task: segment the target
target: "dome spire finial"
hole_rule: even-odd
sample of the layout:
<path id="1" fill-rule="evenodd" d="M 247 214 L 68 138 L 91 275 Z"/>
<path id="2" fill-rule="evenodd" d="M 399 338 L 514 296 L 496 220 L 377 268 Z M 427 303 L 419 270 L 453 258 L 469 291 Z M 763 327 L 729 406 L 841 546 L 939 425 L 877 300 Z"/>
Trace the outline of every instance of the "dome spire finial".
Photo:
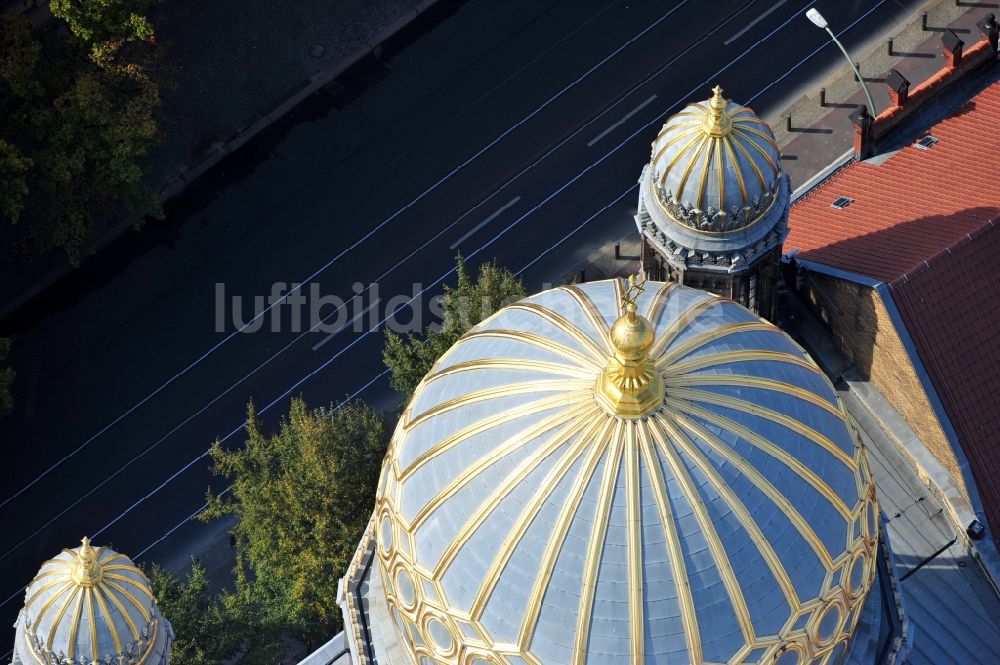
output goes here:
<path id="1" fill-rule="evenodd" d="M 85 536 L 81 541 L 81 546 L 75 554 L 76 560 L 71 573 L 73 580 L 82 587 L 93 587 L 99 584 L 103 577 L 102 567 L 98 561 L 98 552 L 94 550 L 90 543 L 89 538 Z"/>
<path id="2" fill-rule="evenodd" d="M 664 394 L 662 378 L 648 358 L 648 354 L 655 340 L 655 330 L 649 320 L 638 314 L 636 302 L 645 289 L 645 280 L 640 281 L 633 275 L 628 278 L 628 287 L 621 297 L 621 308 L 624 312 L 611 327 L 610 340 L 614 353 L 595 384 L 595 394 L 600 404 L 610 413 L 619 417 L 636 418 L 646 415 L 662 405 Z"/>
<path id="3" fill-rule="evenodd" d="M 710 136 L 718 138 L 727 135 L 732 129 L 732 119 L 727 110 L 729 103 L 722 95 L 722 89 L 718 84 L 712 89 L 713 95 L 708 103 L 708 107 L 703 124 L 706 133 Z"/>

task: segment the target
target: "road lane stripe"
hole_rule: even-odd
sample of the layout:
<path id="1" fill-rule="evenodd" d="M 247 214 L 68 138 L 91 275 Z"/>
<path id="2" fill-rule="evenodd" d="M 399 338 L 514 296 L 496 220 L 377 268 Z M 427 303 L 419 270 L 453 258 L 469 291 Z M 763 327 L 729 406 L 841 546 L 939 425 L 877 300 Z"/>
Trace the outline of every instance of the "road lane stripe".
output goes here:
<path id="1" fill-rule="evenodd" d="M 284 302 L 287 297 L 293 294 L 345 256 L 352 252 L 397 217 L 415 205 L 498 143 L 541 112 L 569 90 L 579 84 L 628 47 L 636 42 L 686 4 L 690 0 L 683 0 L 618 47 L 527 115 L 504 131 L 409 202 L 370 230 L 354 243 L 340 252 L 306 278 L 298 282 L 298 286 L 291 290 L 251 319 L 240 328 L 229 334 L 138 402 L 104 426 L 75 449 L 53 464 L 32 481 L 0 502 L 0 508 L 18 497 L 69 459 L 76 455 L 109 430 L 115 426 L 211 355 L 243 330 L 265 315 L 275 306 Z"/>
<path id="2" fill-rule="evenodd" d="M 741 30 L 723 43 L 727 46 L 739 38 L 751 29 L 758 23 L 787 2 L 787 0 L 780 0 L 773 5 L 748 24 Z"/>
<path id="3" fill-rule="evenodd" d="M 478 249 L 469 254 L 466 258 L 470 258 L 483 251 L 511 229 L 573 184 L 620 149 L 641 132 L 655 124 L 654 120 L 633 133 L 619 144 L 550 194 Z M 226 394 L 236 388 L 238 384 L 262 368 L 275 357 L 289 348 L 299 339 L 295 338 L 284 347 L 274 356 L 265 361 L 237 383 L 232 385 L 203 407 L 195 414 L 189 416 L 156 443 L 149 447 L 99 484 L 91 489 L 88 493 L 50 521 L 52 522 L 124 470 L 129 465 L 146 454 L 161 443 L 191 420 L 205 411 L 214 403 L 220 399 Z M 337 358 L 347 351 L 373 331 L 368 331 L 359 336 L 317 368 L 292 385 L 288 390 L 258 412 L 263 413 L 289 394 L 307 380 L 330 364 Z M 712 75 L 713 77 L 726 70 L 734 64 L 751 50 L 771 37 L 799 14 L 804 13 L 805 8 L 780 26 L 748 48 L 739 56 L 717 71 Z M 707 34 L 700 40 L 690 45 L 683 51 L 659 68 L 658 73 L 705 41 L 717 30 L 725 25 L 728 21 L 721 24 Z M 408 304 L 442 282 L 455 272 L 454 267 L 409 300 Z M 522 173 L 527 171 L 553 151 L 581 132 L 587 125 L 576 130 L 548 152 L 523 170 Z M 497 191 L 456 219 L 448 228 L 452 227 L 471 212 L 480 207 L 500 191 L 501 187 Z M 404 261 L 418 252 L 442 235 L 448 229 L 444 229 L 409 254 Z M 0 561 L 27 541 L 26 538 L 0 556 Z M 243 428 L 242 424 L 225 436 L 222 441 L 227 440 Z M 394 270 L 392 267 L 373 281 L 377 282 Z M 686 94 L 691 95 L 701 86 L 697 86 Z M 386 317 L 377 325 L 381 326 L 389 317 Z M 644 82 L 652 79 L 656 73 L 648 77 Z M 887 0 L 880 0 L 879 5 L 883 4 Z M 680 98 L 676 103 L 680 103 L 684 99 Z M 706 82 L 711 81 L 711 76 Z"/>
<path id="4" fill-rule="evenodd" d="M 638 183 L 632 185 L 616 198 L 585 220 L 561 239 L 544 251 L 515 273 L 518 277 L 553 250 L 557 248 L 596 218 L 620 202 L 627 196 L 635 191 L 638 187 Z"/>
<path id="5" fill-rule="evenodd" d="M 604 156 L 589 166 L 576 176 L 566 183 L 556 191 L 519 218 L 494 238 L 484 245 L 469 255 L 469 258 L 481 252 L 521 221 L 581 177 L 629 142 L 633 138 L 640 132 L 646 129 L 656 121 L 653 121 L 631 135 L 616 147 Z M 262 413 L 289 394 L 300 385 L 326 367 L 338 357 L 350 349 L 359 341 L 372 331 L 368 331 L 360 336 L 354 341 L 320 366 L 301 379 L 285 392 L 259 412 Z M 710 82 L 713 77 L 729 69 L 735 62 L 739 60 L 755 47 L 768 39 L 805 11 L 801 10 L 787 20 L 753 45 L 747 49 L 735 59 L 714 73 L 706 82 Z M 816 49 L 793 66 L 776 81 L 771 83 L 751 98 L 754 99 L 778 82 L 787 76 L 793 71 L 820 51 L 826 44 Z M 888 0 L 881 0 L 864 14 L 837 33 L 838 38 L 852 28 L 858 23 L 884 4 Z M 453 273 L 456 270 L 453 268 L 440 278 L 419 293 L 410 302 L 441 282 Z M 21 593 L 27 587 L 22 588 L 0 603 L 0 607 L 4 606 Z M 240 425 L 240 427 L 232 431 L 225 437 L 221 440 L 226 440 L 242 429 L 244 425 Z M 385 370 L 368 384 L 366 384 L 366 387 L 383 376 L 389 370 Z M 213 402 L 219 399 L 227 392 L 233 388 L 235 388 L 235 384 L 218 397 Z M 418 249 L 420 249 L 429 244 L 430 240 Z M 460 219 L 467 215 L 468 211 L 458 218 Z M 694 88 L 688 94 L 695 92 L 698 88 Z M 443 231 L 437 234 L 432 240 L 443 233 Z M 255 369 L 252 373 L 264 366 L 262 365 Z M 120 519 L 125 513 L 122 513 L 116 520 Z M 626 196 L 627 191 L 618 197 Z M 295 340 L 285 347 L 286 350 Z M 195 416 L 189 416 L 189 420 Z M 482 202 L 473 208 L 478 207 Z M 201 410 L 206 409 L 208 405 Z M 198 457 L 204 457 L 204 454 Z M 179 425 L 174 431 L 180 427 Z"/>
<path id="6" fill-rule="evenodd" d="M 312 347 L 312 351 L 316 351 L 322 347 L 340 332 L 350 326 L 352 326 L 366 314 L 379 304 L 382 298 L 377 298 L 375 301 L 361 312 L 356 315 L 352 320 L 343 324 L 335 330 L 328 333 L 326 337 Z"/>
<path id="7" fill-rule="evenodd" d="M 478 249 L 468 255 L 466 258 L 470 258 L 484 250 L 534 212 L 542 207 L 549 201 L 554 198 L 623 147 L 640 133 L 644 131 L 657 122 L 656 118 L 631 134 L 623 141 L 600 158 L 588 166 L 572 178 L 546 197 L 539 203 L 522 215 L 502 231 Z M 330 364 L 341 355 L 349 350 L 362 339 L 372 332 L 371 330 L 359 336 L 317 368 L 303 377 L 298 381 L 283 394 L 258 412 L 263 413 L 281 399 L 285 397 L 307 380 Z M 768 39 L 789 23 L 800 14 L 804 13 L 805 8 L 803 8 L 779 26 L 750 46 L 746 49 L 738 56 L 722 67 L 709 77 L 703 84 L 706 84 L 719 74 L 727 70 L 734 64 L 756 47 Z M 435 287 L 455 272 L 455 268 L 452 268 L 433 283 L 429 285 L 409 300 L 406 304 L 408 304 L 430 289 Z M 672 62 L 680 58 L 700 43 L 706 40 L 715 30 L 708 32 L 701 40 L 691 45 L 685 50 L 678 54 L 661 68 L 661 71 Z M 6 552 L 0 559 L 4 558 L 25 542 L 22 541 Z M 684 95 L 688 96 L 695 93 L 702 84 L 693 88 Z M 229 438 L 241 429 L 242 425 L 236 429 L 225 437 L 223 441 Z M 888 0 L 880 0 L 880 2 L 867 13 L 869 13 L 879 6 L 885 3 Z M 254 373 L 269 362 L 268 360 L 250 373 Z M 283 352 L 297 340 L 293 340 L 282 349 Z M 222 393 L 224 394 L 232 390 L 236 386 L 235 384 Z M 139 455 L 144 455 L 153 447 L 159 444 L 155 444 Z M 583 128 L 579 128 L 570 136 L 574 136 L 580 132 Z M 209 405 L 205 405 L 199 413 L 207 409 Z M 571 137 L 568 137 L 559 144 L 565 143 Z M 676 103 L 681 103 L 684 97 L 678 99 Z M 180 424 L 171 431 L 175 431 L 181 427 Z M 388 317 L 385 318 L 378 325 L 382 325 Z M 424 243 L 423 247 L 430 243 L 430 240 Z M 391 269 L 381 276 L 384 276 L 393 270 Z M 212 401 L 214 402 L 221 398 L 221 395 Z M 195 416 L 189 416 L 186 422 Z M 438 237 L 443 231 L 437 234 L 434 238 Z M 136 459 L 134 457 L 126 466 Z M 102 485 L 107 482 L 110 478 L 100 484 Z M 79 499 L 74 503 L 78 503 L 83 499 Z M 479 207 L 484 201 L 473 208 Z M 468 211 L 459 218 L 466 216 Z M 721 28 L 724 23 L 719 26 L 715 29 Z M 495 193 L 486 199 L 487 200 L 496 194 Z M 852 26 L 848 26 L 842 33 Z M 121 470 L 112 475 L 117 475 Z M 94 487 L 90 493 L 96 490 Z M 539 158 L 536 163 L 543 158 Z M 0 602 L 0 607 L 4 604 Z M 164 436 L 161 441 L 166 438 Z"/>
<path id="8" fill-rule="evenodd" d="M 657 99 L 657 95 L 653 94 L 648 98 L 616 122 L 607 128 L 587 143 L 587 147 L 591 147 L 603 138 L 626 122 L 645 107 Z"/>
<path id="9" fill-rule="evenodd" d="M 454 250 L 463 242 L 490 222 L 499 216 L 506 210 L 521 200 L 520 195 L 516 196 L 503 206 L 497 210 L 465 234 L 449 247 L 449 249 Z"/>

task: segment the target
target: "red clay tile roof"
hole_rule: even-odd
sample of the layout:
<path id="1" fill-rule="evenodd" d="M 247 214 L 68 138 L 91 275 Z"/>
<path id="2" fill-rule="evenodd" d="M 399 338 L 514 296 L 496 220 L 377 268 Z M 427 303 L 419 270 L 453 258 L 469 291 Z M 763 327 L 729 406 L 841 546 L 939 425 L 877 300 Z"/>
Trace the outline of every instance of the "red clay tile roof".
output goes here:
<path id="1" fill-rule="evenodd" d="M 1000 82 L 988 88 L 929 131 L 940 141 L 927 150 L 907 146 L 879 166 L 855 162 L 840 170 L 795 203 L 789 220 L 790 234 L 784 245 L 786 251 L 799 247 L 803 258 L 890 283 L 981 227 L 989 220 L 1000 216 Z M 855 201 L 841 211 L 830 206 L 839 196 L 849 196 Z"/>
<path id="2" fill-rule="evenodd" d="M 968 458 L 994 534 L 1000 533 L 1000 343 L 1000 224 L 998 220 L 952 248 L 891 286 L 892 297 Z"/>
<path id="3" fill-rule="evenodd" d="M 995 83 L 929 130 L 940 141 L 927 151 L 908 146 L 879 166 L 855 162 L 838 172 L 793 205 L 789 223 L 791 231 L 784 249 L 801 248 L 798 257 L 886 282 L 916 349 L 966 453 L 994 533 L 1000 533 L 1000 319 L 1000 85 Z M 850 196 L 855 202 L 842 210 L 831 208 L 830 203 L 839 196 Z"/>

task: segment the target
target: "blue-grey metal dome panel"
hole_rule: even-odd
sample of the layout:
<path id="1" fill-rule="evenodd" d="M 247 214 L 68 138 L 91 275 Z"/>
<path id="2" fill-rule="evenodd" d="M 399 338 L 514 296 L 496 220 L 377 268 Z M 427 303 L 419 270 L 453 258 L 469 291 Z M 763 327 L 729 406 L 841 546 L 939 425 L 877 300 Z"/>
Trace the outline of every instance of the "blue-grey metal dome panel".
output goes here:
<path id="1" fill-rule="evenodd" d="M 610 327 L 621 315 L 621 284 L 616 280 L 553 289 L 503 309 L 462 338 L 438 363 L 421 384 L 399 424 L 386 459 L 376 509 L 377 550 L 386 596 L 400 635 L 416 663 L 773 663 L 776 656 L 820 663 L 835 646 L 848 641 L 872 578 L 875 502 L 870 476 L 836 392 L 809 357 L 784 333 L 731 301 L 675 285 L 650 283 L 635 304 L 656 329 L 651 355 L 666 387 L 663 405 L 645 418 L 610 416 L 595 399 L 595 383 L 613 351 L 608 338 Z"/>

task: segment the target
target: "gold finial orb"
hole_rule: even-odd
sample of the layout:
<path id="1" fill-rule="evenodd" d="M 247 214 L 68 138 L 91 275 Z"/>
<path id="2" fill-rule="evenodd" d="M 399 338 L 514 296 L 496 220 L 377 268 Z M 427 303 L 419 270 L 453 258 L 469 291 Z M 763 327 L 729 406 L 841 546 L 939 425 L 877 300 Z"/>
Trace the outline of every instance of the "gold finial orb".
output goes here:
<path id="1" fill-rule="evenodd" d="M 706 133 L 712 137 L 719 138 L 728 135 L 732 129 L 732 118 L 727 111 L 730 102 L 722 96 L 722 88 L 717 85 L 712 89 L 713 95 L 709 102 L 703 123 L 703 127 Z"/>
<path id="2" fill-rule="evenodd" d="M 636 361 L 645 357 L 654 342 L 655 334 L 649 321 L 644 317 L 637 315 L 637 309 L 634 302 L 625 303 L 625 314 L 614 323 L 611 330 L 611 341 L 618 354 L 625 360 Z"/>
<path id="3" fill-rule="evenodd" d="M 98 585 L 101 581 L 103 577 L 103 571 L 98 559 L 98 552 L 91 547 L 89 538 L 85 536 L 81 541 L 82 544 L 78 551 L 74 553 L 76 560 L 73 566 L 71 574 L 73 580 L 82 587 L 92 587 Z"/>
<path id="4" fill-rule="evenodd" d="M 635 276 L 629 276 L 627 289 L 622 296 L 622 307 L 624 314 L 617 319 L 611 328 L 609 338 L 614 352 L 595 384 L 595 396 L 604 409 L 614 416 L 629 418 L 640 418 L 662 406 L 664 396 L 663 379 L 649 359 L 648 354 L 655 341 L 655 331 L 650 321 L 637 313 L 637 299 L 645 289 L 645 280 L 639 282 Z"/>

